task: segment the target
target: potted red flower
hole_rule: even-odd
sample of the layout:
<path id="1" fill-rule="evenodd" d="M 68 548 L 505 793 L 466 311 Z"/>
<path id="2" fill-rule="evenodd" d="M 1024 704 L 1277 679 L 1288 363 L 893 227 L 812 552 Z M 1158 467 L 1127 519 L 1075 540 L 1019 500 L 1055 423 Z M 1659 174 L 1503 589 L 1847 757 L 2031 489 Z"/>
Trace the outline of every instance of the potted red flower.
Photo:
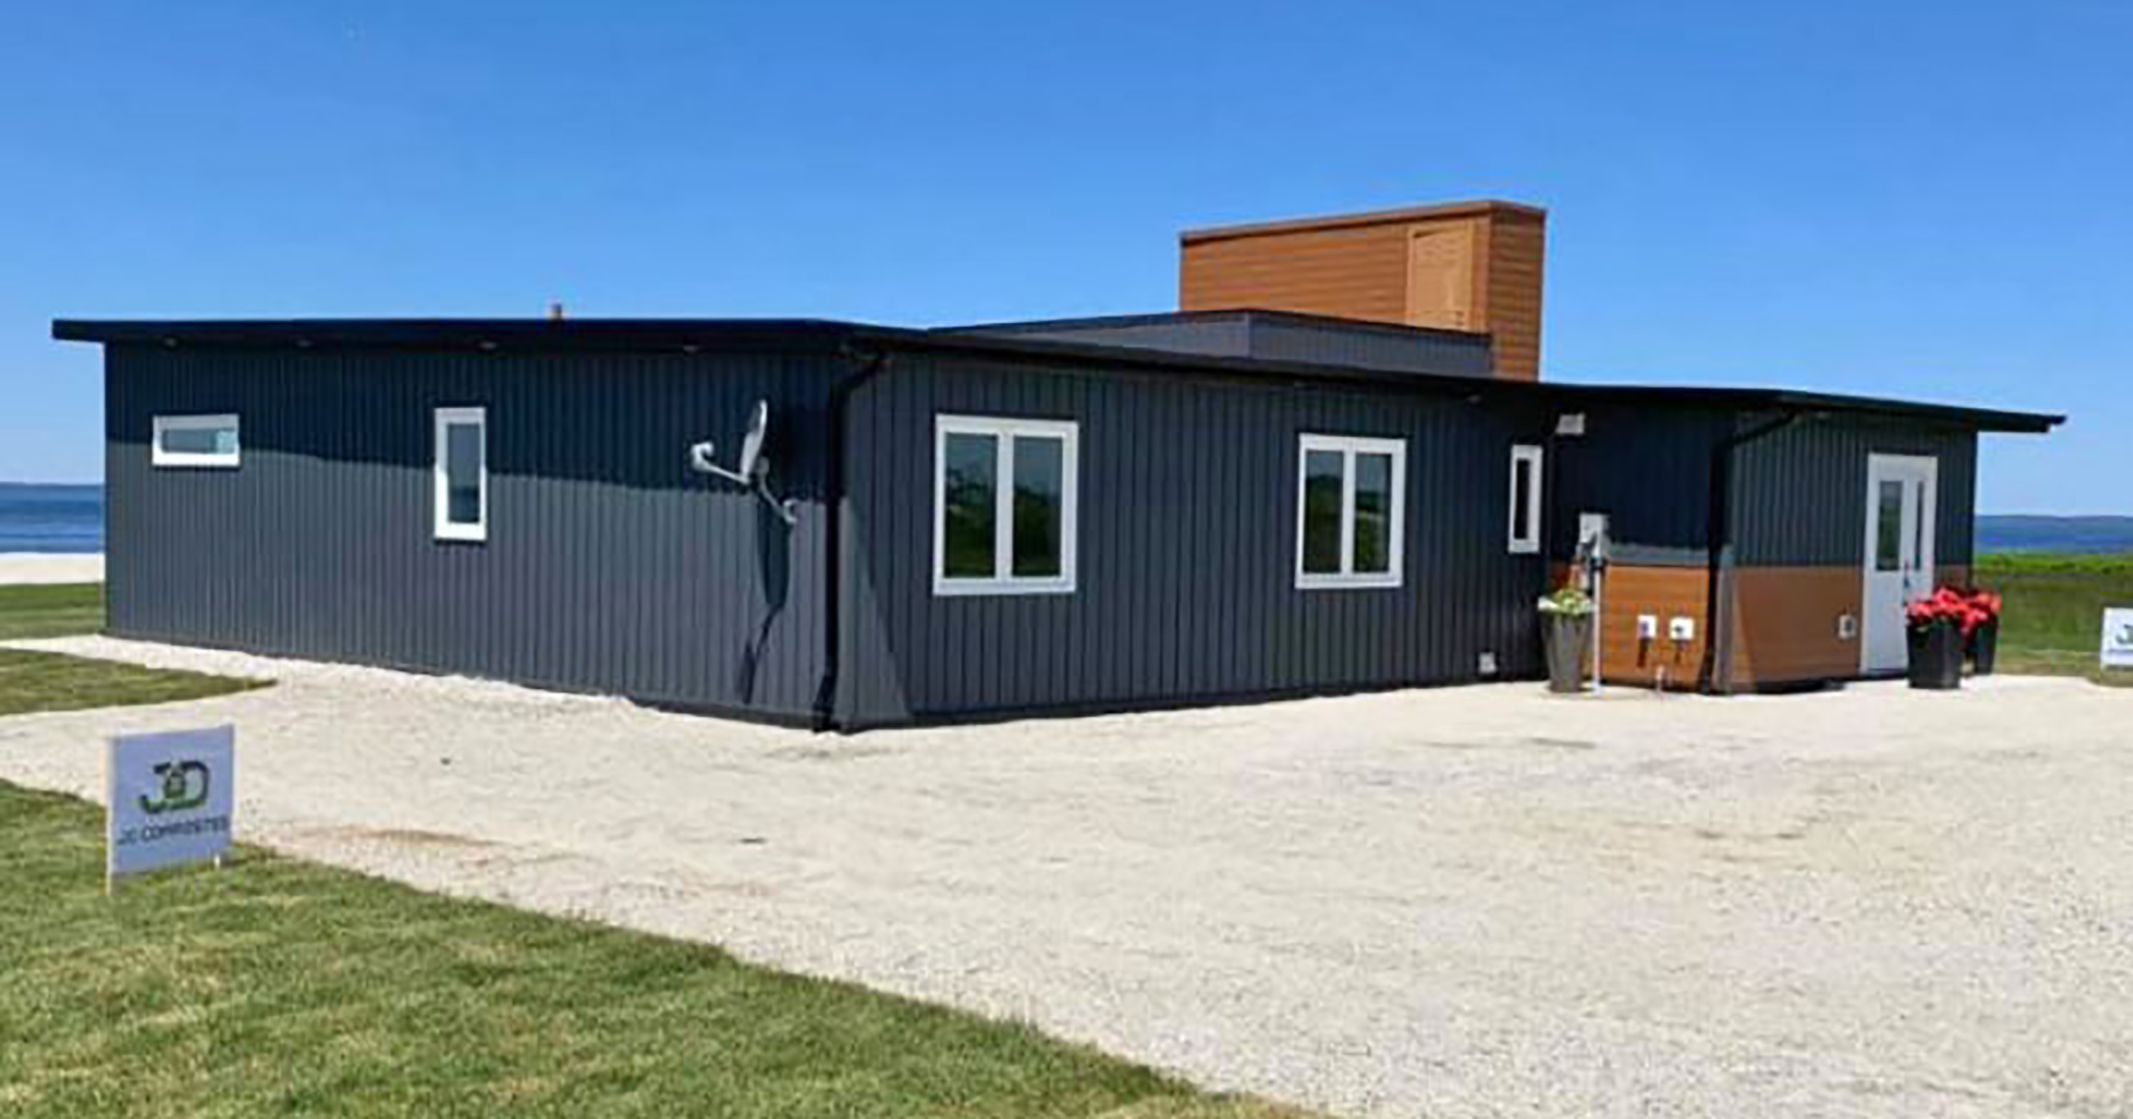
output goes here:
<path id="1" fill-rule="evenodd" d="M 1959 688 L 1965 657 L 1973 642 L 1996 642 L 1996 627 L 2000 604 L 1999 596 L 1980 591 L 1941 587 L 1929 596 L 1906 607 L 1909 647 L 1909 680 L 1913 687 L 1945 690 Z M 1985 671 L 1990 671 L 1991 651 L 1984 654 Z M 1982 639 L 1977 635 L 1990 625 L 1993 634 Z"/>
<path id="2" fill-rule="evenodd" d="M 1968 605 L 1965 619 L 1966 653 L 1977 675 L 1990 675 L 1995 671 L 1997 638 L 2003 601 L 1999 594 L 1983 589 L 1972 587 L 1962 592 Z"/>

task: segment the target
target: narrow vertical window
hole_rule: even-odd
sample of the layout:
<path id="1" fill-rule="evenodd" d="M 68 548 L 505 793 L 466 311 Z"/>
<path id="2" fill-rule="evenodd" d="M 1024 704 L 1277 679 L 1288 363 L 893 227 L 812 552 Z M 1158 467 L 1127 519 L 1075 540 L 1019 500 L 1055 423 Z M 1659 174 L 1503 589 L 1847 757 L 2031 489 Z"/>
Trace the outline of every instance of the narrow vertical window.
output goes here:
<path id="1" fill-rule="evenodd" d="M 1900 480 L 1882 480 L 1878 486 L 1878 494 L 1875 566 L 1877 571 L 1892 572 L 1901 569 L 1902 531 L 1902 515 L 1904 500 L 1904 485 Z"/>
<path id="2" fill-rule="evenodd" d="M 1022 436 L 1013 438 L 1012 471 L 1013 483 L 1012 578 L 1057 578 L 1062 572 L 1063 491 L 1065 439 L 1040 436 Z"/>
<path id="3" fill-rule="evenodd" d="M 1392 455 L 1376 453 L 1357 453 L 1353 459 L 1355 474 L 1353 514 L 1354 519 L 1352 569 L 1357 574 L 1385 574 L 1391 572 L 1392 490 Z"/>
<path id="4" fill-rule="evenodd" d="M 998 437 L 989 434 L 949 433 L 943 443 L 945 546 L 944 574 L 951 578 L 992 578 L 995 574 Z"/>
<path id="5" fill-rule="evenodd" d="M 1304 434 L 1299 439 L 1296 585 L 1301 589 L 1340 587 L 1391 587 L 1400 586 L 1404 517 L 1405 441 Z"/>
<path id="6" fill-rule="evenodd" d="M 436 408 L 434 420 L 434 533 L 439 540 L 480 541 L 486 540 L 487 511 L 486 410 L 478 407 Z"/>
<path id="7" fill-rule="evenodd" d="M 944 415 L 936 418 L 934 590 L 939 595 L 1067 593 L 1073 591 L 1076 541 L 1078 425 L 1073 422 Z"/>
<path id="8" fill-rule="evenodd" d="M 1914 564 L 1922 567 L 1927 553 L 1925 538 L 1927 519 L 1927 483 L 1921 479 L 1916 485 L 1916 500 L 1914 516 L 1914 534 L 1912 555 Z"/>
<path id="9" fill-rule="evenodd" d="M 1301 570 L 1309 575 L 1339 575 L 1342 571 L 1342 527 L 1344 519 L 1344 494 L 1345 454 L 1334 450 L 1305 450 L 1303 471 L 1303 530 Z"/>
<path id="10" fill-rule="evenodd" d="M 1508 550 L 1514 554 L 1531 554 L 1540 551 L 1543 495 L 1542 475 L 1543 449 L 1535 445 L 1516 445 L 1511 448 L 1509 499 Z"/>

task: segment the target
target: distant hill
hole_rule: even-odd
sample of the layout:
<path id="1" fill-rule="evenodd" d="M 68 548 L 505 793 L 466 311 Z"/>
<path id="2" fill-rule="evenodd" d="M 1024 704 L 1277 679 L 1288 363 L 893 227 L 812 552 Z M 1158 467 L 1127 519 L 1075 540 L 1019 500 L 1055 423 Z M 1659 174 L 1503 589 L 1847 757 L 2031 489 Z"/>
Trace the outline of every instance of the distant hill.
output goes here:
<path id="1" fill-rule="evenodd" d="M 2036 551 L 2094 553 L 2133 552 L 2133 516 L 2087 516 L 1981 515 L 1976 518 L 1976 547 L 1982 551 Z"/>

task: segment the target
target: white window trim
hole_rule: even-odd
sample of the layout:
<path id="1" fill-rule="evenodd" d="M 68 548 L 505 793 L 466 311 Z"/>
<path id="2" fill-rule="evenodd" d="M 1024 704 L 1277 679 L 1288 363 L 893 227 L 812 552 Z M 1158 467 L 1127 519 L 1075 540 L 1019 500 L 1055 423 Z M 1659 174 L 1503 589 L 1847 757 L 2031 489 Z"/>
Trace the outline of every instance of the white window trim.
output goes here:
<path id="1" fill-rule="evenodd" d="M 436 540 L 484 542 L 487 536 L 489 475 L 486 411 L 485 407 L 442 407 L 434 409 L 433 430 L 433 529 Z M 475 424 L 480 432 L 481 468 L 478 480 L 478 521 L 472 524 L 457 523 L 449 519 L 449 479 L 447 469 L 448 427 Z"/>
<path id="2" fill-rule="evenodd" d="M 201 415 L 156 415 L 152 418 L 151 463 L 153 467 L 231 469 L 240 467 L 242 439 L 238 414 L 205 414 Z M 172 431 L 219 430 L 227 427 L 237 433 L 237 448 L 227 453 L 169 451 L 164 448 L 164 433 Z"/>
<path id="3" fill-rule="evenodd" d="M 1078 422 L 941 414 L 936 416 L 933 491 L 933 594 L 940 596 L 1069 594 L 1075 590 L 1078 510 Z M 993 577 L 949 577 L 946 572 L 946 448 L 950 434 L 990 436 L 996 440 Z M 1012 561 L 1014 440 L 1017 436 L 1062 439 L 1062 466 L 1060 546 L 1060 575 L 1047 577 L 1013 576 Z"/>
<path id="4" fill-rule="evenodd" d="M 1507 523 L 1508 551 L 1512 554 L 1537 554 L 1541 549 L 1544 476 L 1544 451 L 1541 446 L 1520 444 L 1512 446 L 1508 479 L 1508 506 Z M 1525 515 L 1528 532 L 1524 537 L 1517 533 L 1519 518 L 1517 477 L 1521 463 L 1529 463 L 1530 477 Z"/>
<path id="5" fill-rule="evenodd" d="M 1404 583 L 1405 471 L 1406 440 L 1356 437 L 1305 433 L 1300 435 L 1296 463 L 1295 587 L 1300 590 L 1380 588 L 1398 588 Z M 1340 533 L 1341 572 L 1336 574 L 1305 572 L 1306 489 L 1308 456 L 1313 451 L 1340 452 L 1343 456 L 1342 495 Z M 1354 573 L 1354 554 L 1356 455 L 1365 453 L 1389 455 L 1392 459 L 1392 486 L 1388 548 L 1389 569 L 1385 572 Z"/>

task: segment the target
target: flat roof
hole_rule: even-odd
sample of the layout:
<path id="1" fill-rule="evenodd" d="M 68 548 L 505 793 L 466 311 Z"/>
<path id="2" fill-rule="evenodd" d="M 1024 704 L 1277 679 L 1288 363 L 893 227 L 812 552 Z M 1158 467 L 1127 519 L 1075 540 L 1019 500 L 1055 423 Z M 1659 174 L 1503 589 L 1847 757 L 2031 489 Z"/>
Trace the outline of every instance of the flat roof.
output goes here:
<path id="1" fill-rule="evenodd" d="M 934 328 L 934 333 L 1011 333 L 1186 323 L 1196 323 L 1243 319 L 1395 337 L 1436 338 L 1461 342 L 1477 342 L 1490 338 L 1489 332 L 1437 327 L 1426 327 L 1267 308 L 1241 307 L 1188 311 L 1154 312 L 1028 320 L 1011 320 Z"/>
<path id="2" fill-rule="evenodd" d="M 1940 421 L 1994 431 L 2042 433 L 2065 421 L 2064 415 L 1986 409 L 1904 400 L 1781 389 L 1653 385 L 1600 385 L 1377 370 L 1353 366 L 1183 352 L 946 329 L 926 330 L 820 319 L 423 319 L 167 320 L 54 320 L 54 339 L 108 344 L 279 349 L 345 348 L 498 352 L 621 351 L 637 352 L 800 348 L 819 351 L 919 350 L 1064 363 L 1102 362 L 1117 366 L 1237 378 L 1479 396 L 1525 397 L 1575 408 L 1582 402 L 1707 407 L 1747 411 L 1847 412 Z"/>
<path id="3" fill-rule="evenodd" d="M 1179 233 L 1180 244 L 1251 236 L 1467 216 L 1478 216 L 1493 213 L 1510 213 L 1545 219 L 1547 211 L 1539 206 L 1494 199 L 1475 200 L 1339 214 L 1190 228 Z"/>

